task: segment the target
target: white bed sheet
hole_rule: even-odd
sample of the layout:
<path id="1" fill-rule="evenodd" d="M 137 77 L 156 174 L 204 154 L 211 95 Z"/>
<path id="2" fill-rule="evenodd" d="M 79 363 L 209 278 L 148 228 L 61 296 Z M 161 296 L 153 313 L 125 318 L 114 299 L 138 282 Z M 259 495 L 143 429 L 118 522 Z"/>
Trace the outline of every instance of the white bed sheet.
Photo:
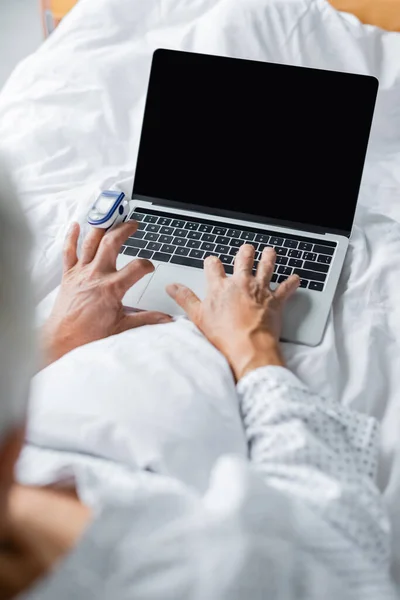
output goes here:
<path id="1" fill-rule="evenodd" d="M 361 25 L 354 17 L 337 13 L 325 0 L 107 0 L 81 0 L 43 47 L 18 66 L 0 96 L 0 149 L 8 157 L 36 242 L 31 265 L 39 302 L 59 284 L 61 247 L 67 226 L 73 218 L 83 222 L 85 213 L 101 185 L 117 184 L 129 194 L 131 190 L 151 56 L 156 47 L 167 47 L 377 75 L 381 85 L 353 235 L 323 343 L 318 348 L 284 345 L 290 367 L 314 389 L 376 416 L 382 423 L 382 456 L 379 482 L 393 518 L 395 569 L 400 584 L 400 196 L 400 35 Z"/>

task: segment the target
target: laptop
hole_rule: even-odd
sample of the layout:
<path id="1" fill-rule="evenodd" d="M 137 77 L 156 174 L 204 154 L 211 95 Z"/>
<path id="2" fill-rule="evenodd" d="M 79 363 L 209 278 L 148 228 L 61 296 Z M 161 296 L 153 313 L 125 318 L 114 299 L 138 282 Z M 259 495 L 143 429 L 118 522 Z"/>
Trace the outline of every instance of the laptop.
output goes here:
<path id="1" fill-rule="evenodd" d="M 176 316 L 183 311 L 165 293 L 166 284 L 176 282 L 187 285 L 201 298 L 205 297 L 204 259 L 211 254 L 220 257 L 228 276 L 232 275 L 235 255 L 243 243 L 253 244 L 256 251 L 255 267 L 265 246 L 274 247 L 278 256 L 272 280 L 272 290 L 294 272 L 301 277 L 301 286 L 285 308 L 282 340 L 314 346 L 321 342 L 349 242 L 363 171 L 378 88 L 378 80 L 369 76 L 162 49 L 158 49 L 153 57 L 133 190 L 131 218 L 139 221 L 139 230 L 121 248 L 117 264 L 119 269 L 135 258 L 147 258 L 155 264 L 155 272 L 145 277 L 130 289 L 124 298 L 124 305 L 139 309 L 160 310 Z"/>

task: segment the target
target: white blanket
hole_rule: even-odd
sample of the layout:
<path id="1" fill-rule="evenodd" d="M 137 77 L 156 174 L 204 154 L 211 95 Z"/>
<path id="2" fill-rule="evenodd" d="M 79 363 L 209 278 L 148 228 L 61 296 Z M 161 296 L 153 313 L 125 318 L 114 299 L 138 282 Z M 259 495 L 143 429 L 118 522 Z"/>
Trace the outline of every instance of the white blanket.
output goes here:
<path id="1" fill-rule="evenodd" d="M 312 387 L 355 408 L 375 415 L 382 423 L 382 462 L 379 482 L 387 500 L 393 522 L 395 561 L 400 575 L 400 395 L 397 390 L 400 379 L 400 201 L 400 35 L 361 25 L 354 17 L 337 13 L 325 0 L 82 0 L 38 52 L 18 66 L 0 97 L 0 147 L 8 156 L 36 240 L 32 266 L 38 302 L 59 284 L 61 248 L 67 225 L 73 218 L 81 221 L 100 186 L 117 182 L 129 195 L 132 183 L 151 56 L 156 47 L 167 47 L 370 74 L 380 78 L 380 91 L 353 235 L 323 344 L 316 348 L 285 345 L 289 366 Z M 90 391 L 89 386 L 81 391 L 83 399 Z"/>

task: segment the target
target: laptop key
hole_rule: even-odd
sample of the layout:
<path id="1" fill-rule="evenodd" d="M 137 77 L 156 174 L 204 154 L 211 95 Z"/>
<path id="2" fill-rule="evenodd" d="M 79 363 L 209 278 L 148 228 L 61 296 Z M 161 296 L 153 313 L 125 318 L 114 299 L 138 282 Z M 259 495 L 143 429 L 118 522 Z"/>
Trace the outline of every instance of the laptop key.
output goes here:
<path id="1" fill-rule="evenodd" d="M 284 239 L 279 237 L 271 237 L 269 243 L 275 246 L 283 246 Z"/>
<path id="2" fill-rule="evenodd" d="M 216 252 L 220 254 L 228 254 L 230 249 L 229 246 L 223 245 L 217 245 L 215 249 Z"/>
<path id="3" fill-rule="evenodd" d="M 160 230 L 160 226 L 158 225 L 152 224 L 148 224 L 146 227 L 146 232 L 158 233 Z"/>
<path id="4" fill-rule="evenodd" d="M 208 256 L 214 256 L 219 257 L 219 254 L 215 252 L 206 252 L 204 255 L 203 259 L 205 260 Z"/>
<path id="5" fill-rule="evenodd" d="M 132 247 L 141 248 L 141 249 L 146 247 L 147 243 L 147 240 L 137 239 L 130 237 L 125 242 L 125 244 Z"/>
<path id="6" fill-rule="evenodd" d="M 149 242 L 147 246 L 146 250 L 157 251 L 161 249 L 162 246 L 163 245 L 157 242 Z"/>
<path id="7" fill-rule="evenodd" d="M 205 242 L 214 242 L 217 236 L 213 234 L 203 233 L 201 240 Z"/>
<path id="8" fill-rule="evenodd" d="M 144 222 L 153 224 L 157 223 L 158 217 L 150 215 L 146 215 L 143 220 Z"/>
<path id="9" fill-rule="evenodd" d="M 185 229 L 193 231 L 197 231 L 200 224 L 192 222 L 187 222 L 185 225 Z"/>
<path id="10" fill-rule="evenodd" d="M 144 237 L 144 239 L 149 241 L 156 242 L 159 238 L 159 234 L 153 233 L 146 233 Z"/>
<path id="11" fill-rule="evenodd" d="M 159 217 L 157 224 L 162 226 L 166 226 L 170 225 L 172 219 L 163 217 Z"/>
<path id="12" fill-rule="evenodd" d="M 161 251 L 169 254 L 173 254 L 174 250 L 175 250 L 175 246 L 167 244 L 164 244 L 161 249 Z"/>
<path id="13" fill-rule="evenodd" d="M 212 252 L 215 250 L 216 245 L 212 243 L 204 242 L 201 244 L 201 248 L 203 251 Z"/>
<path id="14" fill-rule="evenodd" d="M 324 273 L 327 273 L 329 270 L 329 265 L 322 264 L 317 262 L 305 261 L 304 264 L 304 268 Z"/>
<path id="15" fill-rule="evenodd" d="M 187 234 L 187 231 L 183 229 L 177 228 L 174 232 L 174 236 L 179 237 L 181 237 L 186 238 Z"/>
<path id="16" fill-rule="evenodd" d="M 204 252 L 201 250 L 191 250 L 189 254 L 189 256 L 197 259 L 202 259 L 203 257 Z"/>
<path id="17" fill-rule="evenodd" d="M 298 247 L 298 243 L 296 240 L 286 239 L 284 242 L 284 246 L 288 248 L 292 248 L 295 249 Z"/>
<path id="18" fill-rule="evenodd" d="M 126 247 L 125 245 L 122 245 L 119 251 L 119 254 L 123 254 Z"/>
<path id="19" fill-rule="evenodd" d="M 279 274 L 289 276 L 291 275 L 293 270 L 291 267 L 287 266 L 279 266 L 278 271 Z"/>
<path id="20" fill-rule="evenodd" d="M 187 240 L 184 238 L 175 237 L 172 243 L 177 246 L 185 246 Z"/>
<path id="21" fill-rule="evenodd" d="M 186 256 L 189 255 L 190 249 L 186 247 L 178 247 L 177 249 L 176 247 L 175 254 L 182 256 Z"/>
<path id="22" fill-rule="evenodd" d="M 219 258 L 221 262 L 225 265 L 227 265 L 232 264 L 233 260 L 233 257 L 228 255 L 220 255 Z"/>
<path id="23" fill-rule="evenodd" d="M 147 226 L 147 223 L 143 222 L 139 222 L 138 225 L 138 230 L 145 230 Z"/>
<path id="24" fill-rule="evenodd" d="M 201 242 L 196 240 L 190 240 L 192 239 L 188 240 L 187 241 L 186 246 L 190 248 L 192 248 L 196 249 L 200 248 L 201 244 Z"/>
<path id="25" fill-rule="evenodd" d="M 312 247 L 313 245 L 312 243 L 304 242 L 299 242 L 298 249 L 300 250 L 309 252 L 312 251 Z"/>
<path id="26" fill-rule="evenodd" d="M 149 259 L 152 257 L 153 253 L 153 252 L 146 249 L 144 250 L 140 250 L 138 254 L 138 256 L 142 258 Z"/>
<path id="27" fill-rule="evenodd" d="M 322 245 L 314 245 L 313 250 L 313 252 L 317 253 L 322 254 L 333 256 L 335 249 L 335 248 Z"/>
<path id="28" fill-rule="evenodd" d="M 300 286 L 298 287 L 303 288 L 307 288 L 308 286 L 309 281 L 308 283 L 308 281 L 304 279 L 300 279 Z"/>
<path id="29" fill-rule="evenodd" d="M 201 239 L 202 234 L 200 233 L 202 232 L 194 231 L 189 231 L 188 235 L 186 236 L 190 239 L 194 239 L 198 240 Z"/>
<path id="30" fill-rule="evenodd" d="M 325 281 L 327 276 L 326 274 L 308 270 L 295 268 L 293 271 L 295 275 L 296 273 L 301 278 L 305 278 L 303 279 L 318 281 L 323 282 Z"/>
<path id="31" fill-rule="evenodd" d="M 323 291 L 323 287 L 324 287 L 322 283 L 319 283 L 314 281 L 310 281 L 308 286 L 308 290 L 309 289 L 316 291 Z"/>
<path id="32" fill-rule="evenodd" d="M 228 275 L 232 275 L 233 273 L 233 266 L 229 265 L 225 265 L 224 263 L 223 267 L 224 266 L 225 273 Z"/>
<path id="33" fill-rule="evenodd" d="M 206 233 L 211 233 L 213 228 L 213 225 L 201 224 L 197 230 Z"/>
<path id="34" fill-rule="evenodd" d="M 231 247 L 232 246 L 238 248 L 244 244 L 245 242 L 243 240 L 239 239 L 235 239 L 231 238 L 229 243 Z"/>
<path id="35" fill-rule="evenodd" d="M 217 244 L 221 244 L 228 245 L 230 241 L 231 238 L 224 236 L 218 236 L 216 240 L 216 241 Z"/>
<path id="36" fill-rule="evenodd" d="M 172 235 L 174 231 L 174 227 L 164 226 L 160 228 L 160 234 Z"/>
<path id="37" fill-rule="evenodd" d="M 276 283 L 278 278 L 278 276 L 274 273 L 271 277 L 271 283 Z"/>
<path id="38" fill-rule="evenodd" d="M 302 257 L 302 252 L 298 250 L 290 249 L 288 251 L 288 256 L 292 258 L 297 258 L 297 259 Z"/>
<path id="39" fill-rule="evenodd" d="M 240 239 L 244 241 L 243 243 L 247 241 L 253 241 L 255 237 L 255 233 L 245 231 L 241 233 Z"/>
<path id="40" fill-rule="evenodd" d="M 258 233 L 255 237 L 255 241 L 256 241 L 263 244 L 268 244 L 270 237 L 269 235 L 259 234 Z"/>
<path id="41" fill-rule="evenodd" d="M 317 261 L 321 263 L 327 264 L 327 265 L 331 264 L 332 257 L 327 255 L 319 254 L 321 255 L 318 255 Z"/>
<path id="42" fill-rule="evenodd" d="M 231 247 L 229 253 L 232 256 L 236 256 L 236 255 L 239 250 L 239 248 L 237 247 Z"/>
<path id="43" fill-rule="evenodd" d="M 287 249 L 279 246 L 275 247 L 276 254 L 279 256 L 286 256 L 288 251 Z"/>
<path id="44" fill-rule="evenodd" d="M 141 213 L 137 213 L 135 212 L 130 215 L 129 220 L 134 220 L 139 222 L 143 220 L 145 216 L 145 215 Z"/>
<path id="45" fill-rule="evenodd" d="M 173 227 L 183 228 L 185 224 L 185 221 L 183 220 L 173 220 L 171 224 L 172 228 Z"/>
<path id="46" fill-rule="evenodd" d="M 234 237 L 236 238 L 240 237 L 241 232 L 240 230 L 232 229 L 228 229 L 226 235 L 230 237 Z"/>
<path id="47" fill-rule="evenodd" d="M 172 242 L 173 238 L 172 236 L 168 235 L 160 235 L 159 239 L 158 241 L 164 244 L 169 244 Z"/>
<path id="48" fill-rule="evenodd" d="M 303 257 L 304 260 L 313 261 L 315 261 L 317 257 L 318 256 L 314 253 L 310 252 L 304 252 Z"/>
<path id="49" fill-rule="evenodd" d="M 278 255 L 276 258 L 276 264 L 281 265 L 287 265 L 289 259 L 287 257 L 281 256 Z M 293 266 L 295 266 L 294 264 Z"/>
<path id="50" fill-rule="evenodd" d="M 131 236 L 134 237 L 137 239 L 141 239 L 145 237 L 146 233 L 147 232 L 143 231 L 138 230 Z"/>
<path id="51" fill-rule="evenodd" d="M 139 248 L 130 247 L 126 247 L 124 254 L 128 255 L 135 256 L 138 254 L 139 250 Z"/>
<path id="52" fill-rule="evenodd" d="M 170 255 L 160 252 L 155 252 L 153 256 L 153 260 L 155 260 L 163 262 L 169 262 L 170 258 Z"/>
<path id="53" fill-rule="evenodd" d="M 213 229 L 212 233 L 216 235 L 220 235 L 224 236 L 226 234 L 227 230 L 227 228 L 219 227 L 220 226 L 215 226 Z"/>
<path id="54" fill-rule="evenodd" d="M 180 256 L 176 254 L 174 254 L 171 258 L 170 263 L 176 264 L 184 266 L 193 267 L 201 269 L 203 268 L 203 260 L 199 260 L 189 257 Z"/>
<path id="55" fill-rule="evenodd" d="M 279 284 L 282 283 L 288 279 L 288 276 L 283 275 L 279 275 L 277 280 Z"/>
<path id="56" fill-rule="evenodd" d="M 289 261 L 289 266 L 293 267 L 302 268 L 303 266 L 303 260 L 291 258 Z M 309 268 L 308 266 L 307 268 Z"/>

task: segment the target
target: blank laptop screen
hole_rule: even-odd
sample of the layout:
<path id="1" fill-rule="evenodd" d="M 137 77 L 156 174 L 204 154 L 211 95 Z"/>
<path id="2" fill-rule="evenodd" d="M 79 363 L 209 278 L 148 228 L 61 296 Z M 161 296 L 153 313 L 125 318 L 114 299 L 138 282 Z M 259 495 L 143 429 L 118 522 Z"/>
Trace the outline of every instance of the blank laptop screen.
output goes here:
<path id="1" fill-rule="evenodd" d="M 286 221 L 346 232 L 351 231 L 362 174 L 378 86 L 377 79 L 366 76 L 165 50 L 157 50 L 153 59 L 134 186 L 134 194 L 164 200 L 226 211 L 233 211 L 262 217 L 262 221 Z"/>

